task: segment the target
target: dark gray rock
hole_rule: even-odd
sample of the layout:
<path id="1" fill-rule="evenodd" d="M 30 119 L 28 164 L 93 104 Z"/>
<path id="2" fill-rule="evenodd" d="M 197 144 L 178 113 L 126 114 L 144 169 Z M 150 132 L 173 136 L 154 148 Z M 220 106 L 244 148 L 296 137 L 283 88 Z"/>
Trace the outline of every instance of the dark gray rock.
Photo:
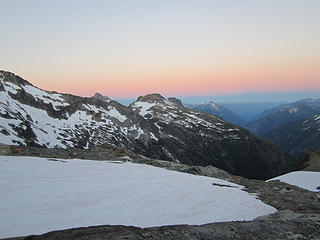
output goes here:
<path id="1" fill-rule="evenodd" d="M 307 219 L 300 219 L 296 216 L 287 221 L 281 220 L 280 214 L 276 214 L 266 220 L 260 220 L 248 222 L 215 223 L 198 226 L 192 226 L 184 225 L 157 227 L 143 229 L 134 227 L 116 226 L 96 226 L 84 228 L 78 228 L 60 231 L 51 232 L 40 236 L 30 236 L 24 239 L 37 240 L 71 240 L 75 239 L 79 240 L 125 239 L 139 240 L 154 239 L 160 240 L 164 239 L 181 240 L 187 239 L 194 240 L 215 239 L 219 240 L 232 239 L 288 239 L 319 239 L 320 233 L 320 226 L 316 223 L 320 221 L 319 217 L 314 217 L 314 221 Z"/>
<path id="2" fill-rule="evenodd" d="M 162 102 L 166 99 L 164 97 L 157 93 L 152 93 L 154 94 L 149 94 L 144 96 L 140 96 L 137 100 L 137 101 L 146 102 Z"/>
<path id="3" fill-rule="evenodd" d="M 183 102 L 179 99 L 173 97 L 169 97 L 168 100 L 169 101 L 179 106 L 183 106 L 182 103 Z"/>
<path id="4" fill-rule="evenodd" d="M 99 93 L 95 93 L 93 97 L 92 95 L 92 98 L 95 98 L 105 102 L 106 101 L 110 100 L 110 98 L 106 96 L 103 96 L 103 95 Z"/>

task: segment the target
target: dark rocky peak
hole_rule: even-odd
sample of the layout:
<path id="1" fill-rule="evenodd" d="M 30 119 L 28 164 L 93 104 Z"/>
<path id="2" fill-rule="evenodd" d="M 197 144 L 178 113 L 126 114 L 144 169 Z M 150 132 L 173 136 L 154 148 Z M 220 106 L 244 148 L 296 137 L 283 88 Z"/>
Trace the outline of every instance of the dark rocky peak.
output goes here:
<path id="1" fill-rule="evenodd" d="M 179 106 L 183 106 L 181 100 L 173 97 L 169 97 L 168 100 L 169 101 Z"/>
<path id="2" fill-rule="evenodd" d="M 164 97 L 157 93 L 152 93 L 154 94 L 148 94 L 144 96 L 140 96 L 137 100 L 137 102 L 151 102 L 149 103 L 158 102 L 162 102 L 166 99 Z"/>
<path id="3" fill-rule="evenodd" d="M 110 98 L 99 93 L 95 93 L 93 97 L 92 95 L 92 98 L 98 99 L 105 102 L 105 101 L 109 101 L 110 99 Z"/>
<path id="4" fill-rule="evenodd" d="M 23 79 L 19 76 L 7 71 L 0 70 L 0 80 L 2 80 L 8 82 L 14 83 L 14 84 L 19 86 L 20 85 L 29 85 L 34 86 L 31 83 Z"/>

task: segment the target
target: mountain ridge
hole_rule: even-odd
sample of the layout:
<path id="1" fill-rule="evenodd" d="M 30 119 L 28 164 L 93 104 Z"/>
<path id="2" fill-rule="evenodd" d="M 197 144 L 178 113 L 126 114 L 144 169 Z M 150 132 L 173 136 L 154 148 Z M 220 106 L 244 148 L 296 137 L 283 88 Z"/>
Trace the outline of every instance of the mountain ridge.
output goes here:
<path id="1" fill-rule="evenodd" d="M 320 112 L 320 100 L 314 99 L 316 101 L 312 101 L 309 99 L 304 99 L 289 104 L 281 105 L 275 108 L 266 111 L 260 114 L 261 118 L 250 123 L 244 125 L 244 127 L 253 133 L 259 136 L 265 137 L 269 132 L 281 126 L 286 124 L 295 122 L 304 119 L 306 119 Z"/>
<path id="2" fill-rule="evenodd" d="M 241 126 L 246 123 L 245 122 L 245 121 L 228 109 L 222 105 L 209 101 L 209 102 L 202 104 L 185 104 L 185 106 L 191 109 L 208 113 L 217 115 L 218 116 L 227 121 Z"/>
<path id="3" fill-rule="evenodd" d="M 312 150 L 316 151 L 320 149 L 320 114 L 316 114 L 311 117 L 291 123 L 283 125 L 269 132 L 266 136 L 266 138 L 270 139 L 275 142 L 281 146 L 289 153 L 293 156 L 298 157 L 305 151 Z"/>
<path id="4" fill-rule="evenodd" d="M 256 137 L 243 128 L 227 122 L 217 116 L 188 109 L 181 105 L 181 101 L 175 98 L 166 99 L 159 94 L 151 94 L 140 97 L 128 107 L 112 100 L 104 101 L 94 98 L 84 98 L 68 94 L 61 94 L 54 92 L 44 91 L 36 87 L 12 73 L 1 71 L 0 76 L 0 96 L 1 100 L 0 109 L 1 124 L 0 129 L 0 139 L 2 143 L 8 144 L 63 148 L 74 147 L 85 149 L 106 143 L 124 147 L 131 151 L 153 158 L 179 162 L 191 165 L 212 165 L 236 174 L 251 178 L 266 179 L 290 171 L 294 164 L 294 160 L 285 153 L 279 146 Z"/>

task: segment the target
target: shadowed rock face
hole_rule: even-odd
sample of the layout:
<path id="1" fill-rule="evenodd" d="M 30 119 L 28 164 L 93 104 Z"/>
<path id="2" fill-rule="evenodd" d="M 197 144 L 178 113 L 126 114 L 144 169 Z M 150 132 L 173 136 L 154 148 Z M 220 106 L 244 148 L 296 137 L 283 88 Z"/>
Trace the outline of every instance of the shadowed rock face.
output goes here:
<path id="1" fill-rule="evenodd" d="M 140 96 L 137 100 L 137 101 L 146 102 L 162 102 L 166 99 L 164 97 L 157 93 L 152 93 L 154 94 L 149 94 L 144 96 Z"/>
<path id="2" fill-rule="evenodd" d="M 106 96 L 103 96 L 103 95 L 99 93 L 95 93 L 94 96 L 91 97 L 94 98 L 98 99 L 102 101 L 106 101 L 110 100 L 110 98 Z"/>
<path id="3" fill-rule="evenodd" d="M 279 146 L 256 137 L 241 127 L 229 123 L 214 115 L 196 111 L 183 107 L 178 99 L 172 98 L 167 100 L 159 94 L 151 94 L 140 97 L 128 107 L 122 105 L 115 101 L 102 101 L 98 98 L 84 98 L 67 94 L 44 91 L 35 87 L 21 78 L 11 73 L 0 71 L 0 95 L 1 99 L 0 110 L 0 138 L 2 143 L 20 145 L 38 146 L 52 148 L 52 147 L 89 149 L 95 146 L 107 143 L 116 145 L 149 157 L 183 163 L 191 165 L 212 165 L 241 176 L 258 179 L 266 179 L 291 171 L 295 161 L 285 153 Z"/>
<path id="4" fill-rule="evenodd" d="M 284 148 L 288 152 L 293 156 L 298 157 L 305 151 L 311 150 L 316 151 L 320 149 L 320 114 L 318 113 L 309 118 L 305 119 L 292 123 L 284 125 L 278 128 L 273 130 L 265 136 L 275 142 Z"/>
<path id="5" fill-rule="evenodd" d="M 241 127 L 231 124 L 214 115 L 188 109 L 174 102 L 157 97 L 153 102 L 150 98 L 140 98 L 135 102 L 130 105 L 131 109 L 145 118 L 140 125 L 146 131 L 152 132 L 154 137 L 149 141 L 140 145 L 139 153 L 149 157 L 179 162 L 191 165 L 213 165 L 237 175 L 240 171 L 242 176 L 259 179 L 265 179 L 277 174 L 276 172 L 284 171 L 292 168 L 294 161 L 276 145 L 256 137 Z"/>
<path id="6" fill-rule="evenodd" d="M 178 99 L 173 97 L 169 97 L 168 100 L 168 101 L 173 103 L 179 106 L 183 106 L 181 100 Z"/>

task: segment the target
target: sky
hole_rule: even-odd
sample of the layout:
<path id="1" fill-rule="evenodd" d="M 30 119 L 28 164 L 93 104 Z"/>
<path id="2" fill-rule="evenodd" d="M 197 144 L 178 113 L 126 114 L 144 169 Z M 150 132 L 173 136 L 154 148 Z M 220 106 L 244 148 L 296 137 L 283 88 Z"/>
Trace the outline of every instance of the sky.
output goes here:
<path id="1" fill-rule="evenodd" d="M 0 16 L 0 69 L 14 72 L 42 89 L 84 96 L 92 96 L 96 91 L 115 99 L 128 99 L 154 92 L 167 96 L 176 96 L 187 99 L 196 98 L 200 99 L 206 96 L 238 96 L 238 100 L 244 100 L 243 96 L 254 96 L 250 99 L 257 99 L 260 95 L 272 97 L 297 96 L 306 97 L 320 94 L 320 0 L 220 0 L 100 0 L 0 0 L 1 11 Z"/>

